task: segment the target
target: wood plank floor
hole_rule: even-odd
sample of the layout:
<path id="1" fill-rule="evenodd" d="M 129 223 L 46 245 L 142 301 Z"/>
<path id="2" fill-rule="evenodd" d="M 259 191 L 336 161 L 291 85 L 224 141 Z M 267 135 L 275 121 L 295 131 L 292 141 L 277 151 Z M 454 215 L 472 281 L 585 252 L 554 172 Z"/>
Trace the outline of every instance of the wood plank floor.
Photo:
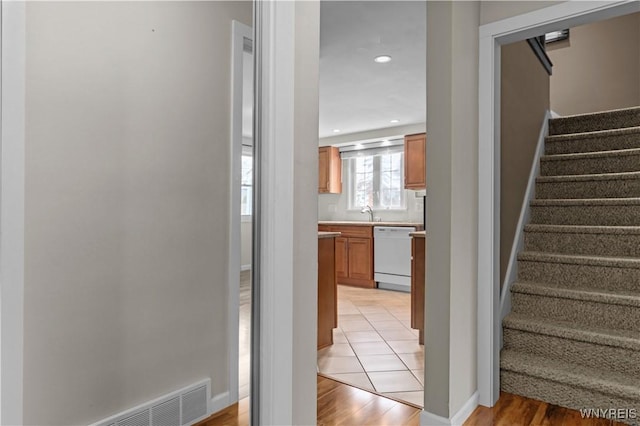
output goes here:
<path id="1" fill-rule="evenodd" d="M 571 426 L 625 426 L 621 423 L 604 419 L 582 419 L 578 411 L 565 408 L 511 394 L 501 392 L 500 398 L 495 406 L 490 408 L 480 406 L 476 409 L 463 426 Z"/>
<path id="2" fill-rule="evenodd" d="M 389 426 L 401 425 L 414 426 L 419 425 L 420 410 L 416 408 L 324 377 L 318 375 L 318 410 L 317 425 L 322 426 L 335 425 L 356 426 L 364 425 Z M 213 415 L 195 426 L 249 426 L 249 403 L 247 397 L 238 403 Z"/>
<path id="3" fill-rule="evenodd" d="M 318 401 L 317 422 L 319 426 L 339 425 L 350 426 L 371 425 L 380 426 L 418 426 L 421 410 L 318 375 Z M 502 393 L 498 403 L 492 408 L 478 407 L 463 426 L 625 426 L 620 423 L 601 419 L 581 419 L 579 412 L 510 394 Z M 249 426 L 249 401 L 246 397 L 238 403 L 213 415 L 195 426 Z"/>

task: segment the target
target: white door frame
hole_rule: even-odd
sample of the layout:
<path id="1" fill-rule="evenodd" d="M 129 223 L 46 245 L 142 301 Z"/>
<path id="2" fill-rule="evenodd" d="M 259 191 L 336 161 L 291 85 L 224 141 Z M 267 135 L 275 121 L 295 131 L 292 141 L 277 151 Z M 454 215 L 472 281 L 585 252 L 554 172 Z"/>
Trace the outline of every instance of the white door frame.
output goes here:
<path id="1" fill-rule="evenodd" d="M 545 33 L 640 11 L 640 1 L 620 1 L 571 1 L 499 21 L 480 26 L 479 33 L 479 165 L 478 188 L 479 199 L 478 214 L 478 337 L 477 379 L 479 394 L 479 404 L 493 407 L 499 396 L 499 362 L 501 325 L 500 316 L 499 249 L 500 231 L 500 45 L 516 42 Z"/>
<path id="2" fill-rule="evenodd" d="M 1 55 L 1 132 L 0 247 L 0 424 L 23 424 L 23 325 L 24 289 L 24 193 L 25 103 L 25 2 L 1 1 L 2 18 L 0 35 Z"/>

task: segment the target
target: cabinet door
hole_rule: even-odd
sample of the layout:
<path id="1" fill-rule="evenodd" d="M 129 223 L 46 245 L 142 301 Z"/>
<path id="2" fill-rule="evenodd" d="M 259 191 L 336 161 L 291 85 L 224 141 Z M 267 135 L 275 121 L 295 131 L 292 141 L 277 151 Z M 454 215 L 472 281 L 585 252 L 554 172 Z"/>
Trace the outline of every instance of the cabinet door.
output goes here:
<path id="1" fill-rule="evenodd" d="M 369 280 L 373 278 L 372 273 L 373 270 L 372 265 L 372 240 L 367 238 L 348 238 L 348 259 L 349 277 L 351 278 Z"/>
<path id="2" fill-rule="evenodd" d="M 412 267 L 411 290 L 411 327 L 419 330 L 419 344 L 424 344 L 425 298 L 425 258 L 426 242 L 425 238 L 414 237 L 412 240 Z"/>
<path id="3" fill-rule="evenodd" d="M 319 148 L 319 158 L 318 181 L 318 193 L 325 193 L 329 192 L 330 166 L 330 153 L 326 146 Z"/>
<path id="4" fill-rule="evenodd" d="M 404 160 L 405 164 L 405 189 L 426 189 L 426 134 L 418 134 L 405 136 L 405 156 Z"/>
<path id="5" fill-rule="evenodd" d="M 349 270 L 348 265 L 348 251 L 347 247 L 348 239 L 343 237 L 337 237 L 335 240 L 335 270 L 337 278 L 344 278 L 348 277 Z"/>
<path id="6" fill-rule="evenodd" d="M 318 187 L 318 193 L 341 193 L 342 188 L 341 175 L 341 161 L 338 147 L 326 146 L 319 148 L 319 164 Z"/>

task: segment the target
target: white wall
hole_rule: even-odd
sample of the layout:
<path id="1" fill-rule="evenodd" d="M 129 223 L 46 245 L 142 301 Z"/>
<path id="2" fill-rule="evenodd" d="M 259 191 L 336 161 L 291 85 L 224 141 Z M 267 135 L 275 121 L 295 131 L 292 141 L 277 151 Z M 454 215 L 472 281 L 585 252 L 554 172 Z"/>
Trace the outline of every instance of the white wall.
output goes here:
<path id="1" fill-rule="evenodd" d="M 293 262 L 293 339 L 294 345 L 293 366 L 292 425 L 316 424 L 317 390 L 317 222 L 318 153 L 317 140 L 319 121 L 319 93 L 320 23 L 320 1 L 312 1 L 295 2 L 295 64 L 294 83 L 295 87 L 294 102 L 295 107 L 294 120 L 294 181 Z"/>
<path id="2" fill-rule="evenodd" d="M 228 387 L 226 280 L 229 169 L 228 164 L 231 19 L 251 24 L 251 2 L 28 2 L 27 7 L 25 265 L 24 362 L 24 424 L 88 424 L 208 376 L 212 379 L 212 395 L 224 393 Z"/>

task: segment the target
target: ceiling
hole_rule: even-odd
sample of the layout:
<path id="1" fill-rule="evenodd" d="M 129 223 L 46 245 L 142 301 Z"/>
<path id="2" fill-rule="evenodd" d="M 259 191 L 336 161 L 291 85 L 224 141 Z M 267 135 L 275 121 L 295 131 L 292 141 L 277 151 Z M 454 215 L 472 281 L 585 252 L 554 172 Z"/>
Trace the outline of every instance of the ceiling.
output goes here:
<path id="1" fill-rule="evenodd" d="M 321 138 L 426 122 L 426 2 L 408 1 L 322 1 L 320 27 L 320 114 L 319 134 Z M 393 58 L 390 62 L 381 64 L 374 62 L 374 57 L 387 54 Z M 399 123 L 390 123 L 395 118 Z M 340 133 L 332 131 L 340 128 Z"/>

